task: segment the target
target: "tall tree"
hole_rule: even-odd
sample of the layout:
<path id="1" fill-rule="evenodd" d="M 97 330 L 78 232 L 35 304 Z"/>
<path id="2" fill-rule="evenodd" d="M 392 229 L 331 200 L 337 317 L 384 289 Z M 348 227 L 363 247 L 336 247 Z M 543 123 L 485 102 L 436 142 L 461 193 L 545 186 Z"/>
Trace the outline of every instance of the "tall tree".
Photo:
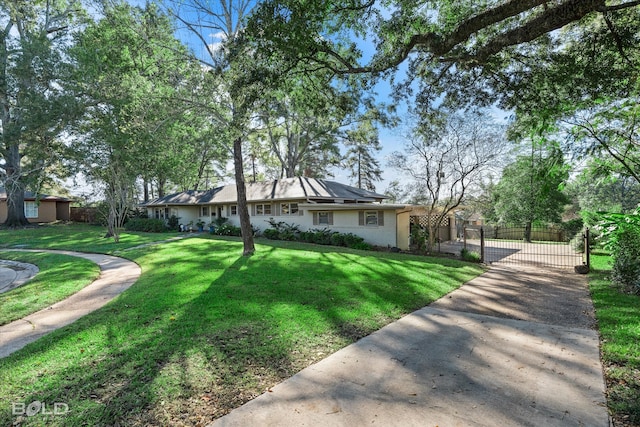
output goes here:
<path id="1" fill-rule="evenodd" d="M 568 200 L 562 189 L 568 178 L 570 168 L 565 164 L 562 152 L 556 147 L 549 150 L 543 147 L 537 147 L 533 143 L 530 155 L 519 156 L 516 161 L 505 168 L 501 178 L 492 190 L 492 211 L 487 213 L 487 219 L 500 224 L 525 224 L 525 240 L 530 242 L 532 226 L 535 222 L 560 223 L 561 215 Z"/>
<path id="2" fill-rule="evenodd" d="M 343 127 L 353 120 L 358 106 L 359 92 L 340 89 L 329 84 L 331 79 L 324 73 L 319 72 L 314 74 L 310 73 L 303 76 L 296 75 L 282 83 L 279 88 L 264 96 L 260 103 L 258 116 L 264 128 L 261 134 L 268 144 L 272 153 L 279 160 L 283 177 L 323 175 L 329 166 L 338 164 L 339 159 L 339 141 Z"/>
<path id="3" fill-rule="evenodd" d="M 2 0 L 0 4 L 0 180 L 7 190 L 8 214 L 5 224 L 12 227 L 29 224 L 24 212 L 24 188 L 31 187 L 37 191 L 46 168 L 60 160 L 60 155 L 65 149 L 60 137 L 75 112 L 74 100 L 65 90 L 64 78 L 69 74 L 63 50 L 68 43 L 73 26 L 81 21 L 83 14 L 79 1 L 55 0 Z"/>
<path id="4" fill-rule="evenodd" d="M 184 128 L 193 129 L 185 119 L 192 119 L 180 101 L 184 96 L 183 91 L 191 92 L 191 77 L 200 75 L 200 69 L 194 61 L 188 61 L 185 48 L 173 36 L 173 28 L 168 18 L 151 4 L 145 8 L 133 7 L 123 2 L 105 9 L 103 18 L 88 27 L 78 38 L 77 45 L 72 51 L 78 65 L 78 73 L 82 76 L 77 89 L 87 105 L 86 113 L 80 124 L 81 140 L 89 143 L 80 145 L 81 161 L 88 176 L 105 185 L 105 192 L 113 212 L 109 217 L 109 232 L 116 240 L 127 210 L 135 205 L 134 186 L 139 176 L 146 181 L 154 177 L 162 186 L 171 168 L 183 153 L 180 135 Z"/>
<path id="5" fill-rule="evenodd" d="M 208 87 L 209 96 L 215 97 L 228 108 L 226 113 L 212 112 L 211 116 L 220 126 L 226 128 L 227 146 L 233 154 L 235 180 L 237 189 L 238 213 L 243 237 L 243 255 L 248 256 L 255 252 L 255 248 L 246 197 L 246 189 L 244 171 L 243 142 L 246 138 L 252 108 L 258 96 L 259 80 L 246 77 L 246 70 L 251 69 L 252 54 L 246 47 L 235 42 L 244 26 L 245 20 L 254 3 L 249 0 L 166 0 L 170 12 L 199 43 L 199 47 L 204 53 L 198 57 L 215 77 L 214 84 Z"/>
<path id="6" fill-rule="evenodd" d="M 506 144 L 502 127 L 493 123 L 489 117 L 480 112 L 473 112 L 466 115 L 454 114 L 437 117 L 416 127 L 406 148 L 404 153 L 397 152 L 393 154 L 389 165 L 411 176 L 412 200 L 424 206 L 428 219 L 428 239 L 427 252 L 433 249 L 438 229 L 447 216 L 461 205 L 473 190 L 478 188 L 485 174 L 497 167 L 497 157 L 504 151 Z"/>
<path id="7" fill-rule="evenodd" d="M 371 191 L 375 191 L 375 182 L 381 180 L 382 171 L 379 162 L 376 158 L 374 153 L 379 152 L 382 148 L 379 139 L 378 130 L 374 125 L 371 120 L 367 120 L 360 123 L 356 128 L 346 131 L 346 137 L 344 144 L 347 148 L 345 159 L 345 165 L 351 172 L 350 176 L 355 182 L 358 188 L 366 189 Z"/>

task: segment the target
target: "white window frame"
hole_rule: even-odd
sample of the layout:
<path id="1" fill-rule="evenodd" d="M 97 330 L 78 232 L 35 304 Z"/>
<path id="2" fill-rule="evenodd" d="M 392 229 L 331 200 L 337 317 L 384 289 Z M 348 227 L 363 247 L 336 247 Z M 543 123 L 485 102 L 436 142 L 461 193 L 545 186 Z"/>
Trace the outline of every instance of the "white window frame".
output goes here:
<path id="1" fill-rule="evenodd" d="M 270 204 L 256 204 L 255 207 L 256 216 L 268 216 L 272 215 L 272 205 Z"/>
<path id="2" fill-rule="evenodd" d="M 203 217 L 209 217 L 210 215 L 210 207 L 208 206 L 201 206 L 200 212 L 200 216 Z"/>
<path id="3" fill-rule="evenodd" d="M 318 221 L 318 225 L 330 225 L 329 216 L 330 216 L 328 211 L 319 211 L 317 214 Z"/>
<path id="4" fill-rule="evenodd" d="M 299 211 L 298 203 L 281 203 L 281 215 L 285 216 L 298 215 Z"/>
<path id="5" fill-rule="evenodd" d="M 378 211 L 365 211 L 365 226 L 371 226 L 371 227 L 380 225 L 379 224 L 379 222 Z"/>
<path id="6" fill-rule="evenodd" d="M 237 216 L 238 214 L 238 206 L 236 205 L 230 205 L 229 210 L 229 214 L 232 216 Z"/>
<path id="7" fill-rule="evenodd" d="M 25 201 L 24 204 L 24 209 L 25 217 L 28 218 L 37 218 L 39 215 L 39 210 L 38 203 L 34 201 Z"/>

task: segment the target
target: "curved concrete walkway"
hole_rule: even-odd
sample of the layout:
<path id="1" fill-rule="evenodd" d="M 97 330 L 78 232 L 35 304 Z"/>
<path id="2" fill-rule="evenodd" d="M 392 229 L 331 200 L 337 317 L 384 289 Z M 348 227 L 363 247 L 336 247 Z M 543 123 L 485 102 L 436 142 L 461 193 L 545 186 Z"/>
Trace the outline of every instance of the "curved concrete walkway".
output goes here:
<path id="1" fill-rule="evenodd" d="M 47 308 L 0 327 L 0 358 L 5 357 L 43 336 L 57 329 L 72 323 L 81 317 L 103 306 L 112 299 L 130 287 L 137 280 L 141 273 L 140 267 L 132 261 L 110 255 L 82 253 L 70 251 L 50 250 L 35 250 L 19 249 L 23 252 L 47 252 L 64 254 L 87 259 L 96 263 L 100 267 L 101 273 L 99 278 L 75 294 Z"/>

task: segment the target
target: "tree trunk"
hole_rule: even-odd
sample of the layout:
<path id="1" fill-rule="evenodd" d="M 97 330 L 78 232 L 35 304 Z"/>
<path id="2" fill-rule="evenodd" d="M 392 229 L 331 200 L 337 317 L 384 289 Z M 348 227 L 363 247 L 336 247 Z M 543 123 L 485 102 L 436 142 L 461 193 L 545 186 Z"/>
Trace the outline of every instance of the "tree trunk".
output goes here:
<path id="1" fill-rule="evenodd" d="M 531 240 L 532 228 L 532 222 L 528 220 L 525 226 L 525 233 L 524 238 L 526 242 L 531 243 L 532 239 Z"/>
<path id="2" fill-rule="evenodd" d="M 149 181 L 145 178 L 143 178 L 143 201 L 146 202 L 144 203 L 149 202 L 149 185 L 150 187 Z"/>
<path id="3" fill-rule="evenodd" d="M 234 140 L 233 147 L 235 173 L 235 177 L 237 189 L 237 203 L 243 242 L 243 256 L 250 256 L 254 254 L 255 248 L 246 197 L 246 191 L 243 168 L 242 145 L 241 137 Z"/>
<path id="4" fill-rule="evenodd" d="M 24 213 L 24 198 L 25 186 L 21 178 L 20 154 L 18 145 L 11 145 L 8 149 L 4 167 L 6 174 L 5 188 L 7 195 L 7 218 L 4 224 L 8 227 L 22 227 L 30 224 Z"/>

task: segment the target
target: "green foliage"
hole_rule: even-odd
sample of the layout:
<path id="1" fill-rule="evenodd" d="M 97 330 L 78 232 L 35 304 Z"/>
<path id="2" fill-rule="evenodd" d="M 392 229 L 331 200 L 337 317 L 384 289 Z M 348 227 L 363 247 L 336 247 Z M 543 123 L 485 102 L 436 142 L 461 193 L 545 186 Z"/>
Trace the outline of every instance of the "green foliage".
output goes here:
<path id="1" fill-rule="evenodd" d="M 427 243 L 429 239 L 429 231 L 427 228 L 423 228 L 419 226 L 414 225 L 411 229 L 411 243 L 415 248 L 415 250 L 421 253 L 426 251 Z"/>
<path id="2" fill-rule="evenodd" d="M 234 236 L 238 237 L 242 236 L 242 232 L 240 227 L 235 226 L 232 224 L 227 222 L 220 225 L 216 226 L 210 234 L 222 236 Z"/>
<path id="3" fill-rule="evenodd" d="M 340 233 L 327 228 L 319 229 L 310 229 L 302 232 L 296 224 L 288 224 L 282 221 L 277 222 L 272 218 L 268 221 L 273 228 L 267 229 L 263 232 L 264 237 L 274 240 L 281 240 L 298 241 L 323 245 L 341 246 L 354 249 L 371 250 L 372 246 L 365 242 L 363 238 L 352 233 Z"/>
<path id="4" fill-rule="evenodd" d="M 276 222 L 273 218 L 270 218 L 268 222 L 272 227 L 271 229 L 268 229 L 263 232 L 264 236 L 270 239 L 276 240 L 280 240 L 291 241 L 299 240 L 300 236 L 300 230 L 298 225 L 285 223 L 284 221 L 280 221 Z"/>
<path id="5" fill-rule="evenodd" d="M 592 254 L 592 272 L 589 276 L 590 293 L 594 304 L 601 343 L 601 353 L 607 385 L 607 403 L 615 425 L 640 425 L 640 378 L 638 374 L 640 367 L 640 295 L 625 294 L 620 292 L 617 286 L 612 286 L 610 278 L 612 261 L 609 255 Z"/>
<path id="6" fill-rule="evenodd" d="M 470 251 L 466 248 L 462 248 L 460 252 L 460 254 L 461 258 L 465 261 L 471 262 L 480 263 L 481 257 L 481 256 L 478 252 L 474 251 Z"/>
<path id="7" fill-rule="evenodd" d="M 568 200 L 562 191 L 563 186 L 569 175 L 569 167 L 565 164 L 562 152 L 555 148 L 551 148 L 548 152 L 544 149 L 526 156 L 518 156 L 515 162 L 506 167 L 499 182 L 492 188 L 492 210 L 485 213 L 489 221 L 500 224 L 510 224 L 544 222 L 559 223 L 561 219 L 561 214 Z"/>
<path id="8" fill-rule="evenodd" d="M 164 220 L 160 219 L 152 218 L 130 218 L 125 224 L 125 230 L 130 231 L 153 232 L 158 233 L 167 231 L 167 226 Z"/>
<path id="9" fill-rule="evenodd" d="M 614 283 L 622 287 L 623 290 L 630 293 L 640 294 L 640 207 L 635 210 L 633 214 L 620 214 L 602 213 L 597 215 L 599 222 L 594 228 L 600 231 L 600 239 L 605 242 L 604 247 L 610 251 L 614 261 L 612 271 L 612 279 Z"/>
<path id="10" fill-rule="evenodd" d="M 174 215 L 171 215 L 167 221 L 167 225 L 168 229 L 174 231 L 178 231 L 179 229 L 179 222 L 180 218 Z"/>

